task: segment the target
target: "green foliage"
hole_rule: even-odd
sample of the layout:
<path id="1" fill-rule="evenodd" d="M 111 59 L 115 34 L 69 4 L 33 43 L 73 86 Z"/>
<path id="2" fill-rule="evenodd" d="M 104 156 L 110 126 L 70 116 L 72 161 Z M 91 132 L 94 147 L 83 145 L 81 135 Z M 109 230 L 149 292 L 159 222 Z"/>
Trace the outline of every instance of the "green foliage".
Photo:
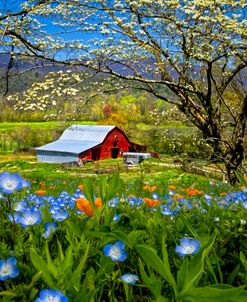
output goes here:
<path id="1" fill-rule="evenodd" d="M 155 151 L 162 154 L 182 156 L 192 158 L 205 158 L 209 159 L 212 152 L 211 148 L 202 137 L 202 136 L 194 127 L 174 128 L 166 127 L 168 128 L 163 127 L 161 128 L 154 128 L 147 131 L 148 141 L 147 139 L 147 144 Z"/>
<path id="2" fill-rule="evenodd" d="M 246 301 L 247 296 L 246 291 L 244 286 L 233 288 L 224 285 L 220 285 L 222 286 L 213 287 L 193 288 L 187 291 L 187 292 L 182 298 L 184 302 L 195 302 L 199 301 L 206 302 L 213 301 L 211 302 L 216 302 L 220 301 L 225 302 L 233 302 L 235 301 L 242 302 Z"/>
<path id="3" fill-rule="evenodd" d="M 12 255 L 16 257 L 20 274 L 17 278 L 1 283 L 0 296 L 4 302 L 12 301 L 33 302 L 41 289 L 52 288 L 60 290 L 74 302 L 89 301 L 129 301 L 192 302 L 199 298 L 205 302 L 221 300 L 227 302 L 245 300 L 247 293 L 245 287 L 247 266 L 245 254 L 247 250 L 246 237 L 246 225 L 240 222 L 244 220 L 246 209 L 240 204 L 229 204 L 226 208 L 219 205 L 221 198 L 219 194 L 225 191 L 230 193 L 233 188 L 222 185 L 211 186 L 200 180 L 186 174 L 181 175 L 180 180 L 175 172 L 171 172 L 162 178 L 158 175 L 152 179 L 145 178 L 132 180 L 122 179 L 118 174 L 101 175 L 96 179 L 86 179 L 82 181 L 84 188 L 82 193 L 93 203 L 96 197 L 101 197 L 103 207 L 95 210 L 94 216 L 90 218 L 85 215 L 79 215 L 71 208 L 69 218 L 58 223 L 58 229 L 47 239 L 43 237 L 44 223 L 53 220 L 48 208 L 42 208 L 43 216 L 42 223 L 24 229 L 18 224 L 11 223 L 8 219 L 9 207 L 3 206 L 3 219 L 0 224 L 0 259 L 6 259 Z M 132 196 L 152 199 L 152 191 L 140 189 L 144 181 L 149 187 L 156 186 L 155 191 L 163 205 L 174 203 L 169 209 L 175 209 L 179 202 L 180 209 L 178 213 L 171 216 L 165 216 L 159 208 L 152 208 L 143 203 L 139 205 L 127 202 Z M 201 248 L 197 253 L 180 257 L 174 252 L 179 240 L 184 237 L 200 240 Z M 128 255 L 124 262 L 113 261 L 102 252 L 104 247 L 120 240 L 125 243 L 125 249 Z M 204 195 L 186 195 L 184 189 L 195 190 L 197 186 L 213 197 L 210 205 L 204 200 Z M 119 279 L 124 273 L 131 273 L 139 276 L 136 285 L 128 285 Z M 184 194 L 184 201 L 180 203 L 175 196 L 166 197 L 169 193 L 169 186 L 176 181 L 175 194 Z M 27 193 L 20 191 L 8 198 L 21 200 Z M 107 207 L 108 201 L 116 197 L 119 201 L 115 207 Z M 67 179 L 68 187 L 76 189 L 78 182 Z M 59 180 L 47 180 L 45 186 L 58 185 Z M 38 182 L 30 187 L 31 193 L 35 192 L 39 186 Z M 61 180 L 60 192 L 64 190 L 64 180 Z M 113 220 L 114 214 L 121 215 L 118 221 Z M 33 199 L 41 203 L 43 197 Z"/>

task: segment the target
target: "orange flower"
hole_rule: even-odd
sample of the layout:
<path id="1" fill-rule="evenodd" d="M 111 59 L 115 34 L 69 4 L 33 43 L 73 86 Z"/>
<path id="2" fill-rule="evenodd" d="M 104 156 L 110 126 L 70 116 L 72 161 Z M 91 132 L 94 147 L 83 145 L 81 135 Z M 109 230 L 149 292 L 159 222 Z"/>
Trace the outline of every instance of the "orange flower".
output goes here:
<path id="1" fill-rule="evenodd" d="M 244 176 L 244 179 L 247 184 L 247 176 Z"/>
<path id="2" fill-rule="evenodd" d="M 87 215 L 87 216 L 92 217 L 94 213 L 94 211 L 89 201 L 83 198 L 79 198 L 77 199 L 76 200 L 76 204 L 77 208 Z"/>
<path id="3" fill-rule="evenodd" d="M 228 193 L 223 192 L 219 194 L 221 195 L 219 196 L 224 196 Z"/>
<path id="4" fill-rule="evenodd" d="M 40 187 L 44 188 L 45 186 L 45 182 L 41 182 L 39 183 Z"/>
<path id="5" fill-rule="evenodd" d="M 101 198 L 96 198 L 94 202 L 96 208 L 101 208 L 102 206 L 102 202 Z"/>
<path id="6" fill-rule="evenodd" d="M 36 195 L 40 196 L 44 196 L 46 194 L 46 190 L 38 190 L 34 193 L 36 193 Z"/>
<path id="7" fill-rule="evenodd" d="M 145 185 L 144 187 L 143 185 L 143 190 L 146 190 L 150 192 L 154 192 L 157 188 L 157 186 L 152 186 L 150 187 L 149 185 Z"/>
<path id="8" fill-rule="evenodd" d="M 86 214 L 87 216 L 92 217 L 94 214 L 94 210 L 89 201 L 84 198 L 79 198 L 77 199 L 76 200 L 76 204 L 77 208 Z M 101 208 L 102 206 L 102 202 L 101 198 L 96 198 L 94 203 L 96 208 Z"/>
<path id="9" fill-rule="evenodd" d="M 167 188 L 169 188 L 169 190 L 176 190 L 176 187 L 173 185 L 171 185 Z"/>
<path id="10" fill-rule="evenodd" d="M 151 186 L 149 190 L 151 191 L 149 192 L 154 192 L 157 188 L 157 186 L 153 186 L 152 187 Z"/>
<path id="11" fill-rule="evenodd" d="M 67 182 L 65 181 L 63 181 L 63 184 L 67 184 Z"/>
<path id="12" fill-rule="evenodd" d="M 197 190 L 197 194 L 200 195 L 204 194 L 203 193 L 203 190 Z"/>
<path id="13" fill-rule="evenodd" d="M 155 200 L 147 198 L 142 199 L 144 200 L 144 201 L 148 208 L 149 207 L 154 207 L 158 205 L 159 203 L 160 205 L 160 201 L 159 200 Z"/>
<path id="14" fill-rule="evenodd" d="M 197 193 L 195 189 L 189 189 L 187 193 L 188 195 L 189 196 L 193 196 L 197 194 L 195 193 Z"/>
<path id="15" fill-rule="evenodd" d="M 84 187 L 83 184 L 79 184 L 78 187 L 82 192 Z"/>
<path id="16" fill-rule="evenodd" d="M 189 188 L 185 189 L 180 190 L 183 192 L 187 192 L 186 193 L 188 196 L 201 195 L 203 194 L 203 190 L 200 190 Z"/>
<path id="17" fill-rule="evenodd" d="M 56 188 L 56 186 L 49 186 L 48 188 L 52 190 Z"/>

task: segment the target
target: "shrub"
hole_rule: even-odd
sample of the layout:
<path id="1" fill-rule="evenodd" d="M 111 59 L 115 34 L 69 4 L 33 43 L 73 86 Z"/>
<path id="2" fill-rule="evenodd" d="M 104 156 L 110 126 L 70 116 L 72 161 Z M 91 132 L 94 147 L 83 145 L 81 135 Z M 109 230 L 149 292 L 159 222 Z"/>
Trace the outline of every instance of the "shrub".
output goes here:
<path id="1" fill-rule="evenodd" d="M 152 150 L 156 152 L 171 155 L 175 154 L 192 158 L 209 158 L 212 152 L 211 148 L 205 141 L 200 134 L 200 133 L 195 130 L 195 128 L 189 127 L 187 128 L 177 128 L 157 129 L 153 129 L 148 131 L 148 144 Z"/>

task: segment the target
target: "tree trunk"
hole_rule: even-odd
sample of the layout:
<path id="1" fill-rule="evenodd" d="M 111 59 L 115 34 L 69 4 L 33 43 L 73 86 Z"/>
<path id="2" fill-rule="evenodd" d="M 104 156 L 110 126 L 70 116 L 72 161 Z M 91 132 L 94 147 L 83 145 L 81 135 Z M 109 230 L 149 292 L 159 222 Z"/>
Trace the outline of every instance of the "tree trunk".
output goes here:
<path id="1" fill-rule="evenodd" d="M 246 126 L 247 114 L 247 96 L 246 96 L 243 102 L 243 104 L 240 113 L 236 122 L 231 141 L 231 147 L 229 151 L 226 155 L 224 161 L 228 177 L 230 184 L 234 185 L 237 181 L 237 177 L 235 172 L 240 170 L 244 157 L 244 139 Z"/>
<path id="2" fill-rule="evenodd" d="M 229 182 L 233 185 L 236 184 L 237 180 L 236 171 L 238 171 L 242 168 L 241 167 L 244 157 L 244 153 L 243 140 L 241 140 L 239 139 L 237 143 L 236 141 L 235 147 L 225 158 L 224 162 L 226 169 Z"/>

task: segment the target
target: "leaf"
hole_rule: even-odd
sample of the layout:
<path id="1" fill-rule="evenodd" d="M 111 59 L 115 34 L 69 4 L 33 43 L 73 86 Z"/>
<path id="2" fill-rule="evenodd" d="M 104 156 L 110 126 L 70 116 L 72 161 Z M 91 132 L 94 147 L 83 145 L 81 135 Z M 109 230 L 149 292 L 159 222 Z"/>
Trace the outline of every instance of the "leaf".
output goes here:
<path id="1" fill-rule="evenodd" d="M 10 291 L 1 291 L 0 294 L 0 298 L 2 296 L 11 297 L 15 297 L 19 296 L 15 293 Z"/>
<path id="2" fill-rule="evenodd" d="M 188 273 L 188 259 L 187 257 L 183 259 L 183 262 L 180 268 L 177 273 L 177 281 L 178 291 L 181 291 L 186 283 L 187 283 Z"/>
<path id="3" fill-rule="evenodd" d="M 59 241 L 60 240 L 57 240 L 58 252 L 59 262 L 62 262 L 64 259 L 64 255 L 62 247 Z"/>
<path id="4" fill-rule="evenodd" d="M 68 228 L 74 236 L 76 236 L 79 240 L 81 237 L 81 230 L 78 224 L 75 223 L 71 221 L 65 220 L 67 221 L 65 221 L 68 227 Z"/>
<path id="5" fill-rule="evenodd" d="M 237 171 L 235 171 L 236 176 L 239 182 L 242 186 L 247 186 L 247 184 L 245 180 L 243 175 Z"/>
<path id="6" fill-rule="evenodd" d="M 227 279 L 227 283 L 230 284 L 232 284 L 234 280 L 238 274 L 239 272 L 240 264 L 238 264 L 233 270 Z"/>
<path id="7" fill-rule="evenodd" d="M 108 182 L 109 185 L 108 198 L 107 202 L 108 201 L 115 197 L 118 192 L 119 192 L 120 186 L 121 185 L 119 173 L 111 173 L 113 174 L 109 175 Z"/>
<path id="8" fill-rule="evenodd" d="M 241 250 L 240 253 L 240 258 L 241 262 L 245 269 L 245 270 L 247 274 L 247 261 L 245 256 Z"/>
<path id="9" fill-rule="evenodd" d="M 111 235 L 117 239 L 118 240 L 120 240 L 124 242 L 128 247 L 132 248 L 133 246 L 132 242 L 128 235 L 126 233 L 119 231 L 113 231 L 115 232 L 111 232 L 110 235 Z"/>
<path id="10" fill-rule="evenodd" d="M 155 276 L 149 277 L 146 273 L 144 267 L 140 258 L 138 260 L 141 277 L 144 283 L 149 289 L 152 292 L 156 299 L 156 301 L 159 296 L 160 298 L 162 286 L 163 285 L 161 280 L 156 279 Z"/>
<path id="11" fill-rule="evenodd" d="M 113 274 L 112 273 L 114 269 L 115 265 L 114 261 L 113 261 L 108 257 L 102 256 L 100 260 L 99 267 L 100 267 L 96 274 L 95 279 L 95 280 L 99 280 L 103 278 L 104 279 L 106 275 L 111 274 Z"/>
<path id="12" fill-rule="evenodd" d="M 64 274 L 65 272 L 65 274 L 70 271 L 71 272 L 72 272 L 73 264 L 73 251 L 71 246 L 69 246 L 66 251 L 65 257 L 64 258 L 61 264 L 62 264 L 61 267 Z"/>
<path id="13" fill-rule="evenodd" d="M 167 235 L 163 234 L 162 239 L 162 250 L 163 260 L 164 264 L 167 269 L 167 273 L 169 277 L 170 280 L 173 280 L 173 277 L 171 273 L 170 265 L 167 251 L 166 244 L 166 236 Z"/>
<path id="14" fill-rule="evenodd" d="M 247 292 L 245 289 L 244 291 L 244 286 L 240 286 L 242 287 L 229 288 L 221 289 L 213 287 L 191 288 L 186 291 L 183 295 L 179 295 L 178 297 L 182 299 L 186 302 L 186 301 L 191 302 L 199 302 L 197 301 L 204 302 L 236 302 L 246 302 L 247 300 Z"/>
<path id="15" fill-rule="evenodd" d="M 95 277 L 95 271 L 93 267 L 91 267 L 87 270 L 86 274 L 83 284 L 83 288 L 84 288 L 91 290 L 95 289 L 95 280 L 98 280 Z"/>
<path id="16" fill-rule="evenodd" d="M 119 173 L 113 173 L 107 176 L 101 176 L 99 180 L 99 186 L 100 196 L 102 200 L 102 203 L 105 204 L 110 200 L 115 197 L 119 190 L 120 186 L 120 180 Z"/>
<path id="17" fill-rule="evenodd" d="M 196 231 L 191 225 L 185 216 L 186 215 L 182 215 L 181 217 L 186 226 L 191 233 L 195 239 L 199 240 L 199 237 Z"/>
<path id="18" fill-rule="evenodd" d="M 136 245 L 134 248 L 143 259 L 148 264 L 166 280 L 173 288 L 176 293 L 176 284 L 169 267 L 161 260 L 156 251 L 148 246 L 140 245 Z"/>
<path id="19" fill-rule="evenodd" d="M 31 261 L 35 268 L 39 271 L 43 273 L 42 278 L 45 282 L 50 288 L 56 288 L 55 284 L 52 277 L 50 273 L 47 265 L 44 260 L 40 257 L 34 249 L 31 249 L 30 254 Z"/>
<path id="20" fill-rule="evenodd" d="M 134 246 L 137 242 L 139 238 L 145 234 L 146 234 L 146 232 L 142 230 L 136 230 L 134 231 L 133 231 L 128 234 L 125 233 L 120 231 L 115 231 L 110 233 L 109 235 L 112 236 L 118 240 L 120 240 L 124 242 L 129 248 L 133 248 Z"/>
<path id="21" fill-rule="evenodd" d="M 107 182 L 107 181 L 105 176 L 101 176 L 99 180 L 99 187 L 100 197 L 102 201 L 103 205 L 106 204 L 108 196 L 107 197 L 109 188 Z"/>
<path id="22" fill-rule="evenodd" d="M 58 270 L 56 266 L 53 262 L 51 258 L 48 245 L 48 241 L 46 241 L 45 246 L 45 250 L 47 263 L 47 267 L 49 271 L 52 275 L 54 278 L 58 279 Z"/>
<path id="23" fill-rule="evenodd" d="M 208 254 L 213 246 L 215 240 L 217 235 L 217 232 L 215 232 L 214 236 L 211 237 L 204 248 L 202 249 L 196 254 L 192 256 L 192 259 L 188 266 L 188 271 L 187 278 L 185 282 L 183 287 L 183 291 L 186 291 L 189 287 L 196 286 L 197 283 L 200 279 L 204 269 L 204 260 L 205 258 Z"/>
<path id="24" fill-rule="evenodd" d="M 72 274 L 70 279 L 69 282 L 68 286 L 74 285 L 76 288 L 79 288 L 81 283 L 81 276 L 87 260 L 90 248 L 90 243 L 88 243 L 84 252 L 80 260 L 79 264 L 76 269 Z"/>
<path id="25" fill-rule="evenodd" d="M 213 268 L 213 267 L 208 256 L 205 259 L 207 266 L 207 267 L 209 274 L 214 281 L 212 281 L 212 283 L 215 282 L 217 284 L 218 284 L 218 280 Z M 219 277 L 221 282 L 223 282 L 221 277 L 222 277 L 222 273 L 219 265 L 217 261 L 217 265 Z"/>
<path id="26" fill-rule="evenodd" d="M 143 239 L 143 235 L 146 235 L 146 231 L 140 230 L 137 230 L 130 232 L 128 235 L 129 240 L 131 241 L 131 245 L 134 246 L 134 244 L 136 244 L 139 238 L 142 237 Z"/>
<path id="27" fill-rule="evenodd" d="M 169 299 L 162 296 L 159 296 L 156 300 L 156 302 L 169 302 L 170 300 Z"/>
<path id="28" fill-rule="evenodd" d="M 84 182 L 84 187 L 83 191 L 87 199 L 90 203 L 91 205 L 94 209 L 95 211 L 94 200 L 94 191 L 93 180 L 91 179 L 84 179 L 83 184 Z"/>

